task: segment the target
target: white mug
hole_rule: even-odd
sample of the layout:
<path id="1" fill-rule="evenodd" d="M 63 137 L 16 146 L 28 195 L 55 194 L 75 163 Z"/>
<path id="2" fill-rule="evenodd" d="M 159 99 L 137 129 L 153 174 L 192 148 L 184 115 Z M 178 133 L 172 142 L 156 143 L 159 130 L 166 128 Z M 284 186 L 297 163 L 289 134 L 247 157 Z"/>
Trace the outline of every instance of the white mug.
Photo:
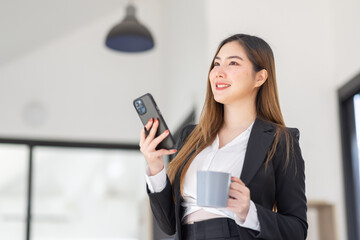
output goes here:
<path id="1" fill-rule="evenodd" d="M 211 171 L 197 171 L 197 205 L 205 207 L 226 207 L 227 205 L 230 184 L 231 182 L 231 175 L 230 173 Z"/>

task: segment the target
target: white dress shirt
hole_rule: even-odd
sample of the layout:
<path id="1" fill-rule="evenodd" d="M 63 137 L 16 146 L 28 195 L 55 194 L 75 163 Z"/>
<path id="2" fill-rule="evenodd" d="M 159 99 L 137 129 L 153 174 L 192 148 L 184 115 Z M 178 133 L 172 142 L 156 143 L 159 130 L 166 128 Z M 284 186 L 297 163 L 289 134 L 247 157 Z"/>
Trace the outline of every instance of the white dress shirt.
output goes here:
<path id="1" fill-rule="evenodd" d="M 197 184 L 197 171 L 211 171 L 228 172 L 233 176 L 239 178 L 241 174 L 248 142 L 253 123 L 252 123 L 250 127 L 239 135 L 226 145 L 219 149 L 219 139 L 218 134 L 212 144 L 199 153 L 194 159 L 186 173 L 183 185 L 183 195 L 184 200 L 181 204 L 185 208 L 185 212 L 182 221 L 185 221 L 186 217 L 198 211 L 205 211 L 210 214 L 204 216 L 221 216 L 231 218 L 240 226 L 260 231 L 260 226 L 257 214 L 257 210 L 255 204 L 250 200 L 250 208 L 246 219 L 243 223 L 236 215 L 236 214 L 226 208 L 213 208 L 197 206 L 197 192 L 196 188 Z M 166 187 L 166 173 L 165 168 L 160 172 L 154 176 L 150 176 L 149 169 L 147 169 L 145 176 L 150 192 L 160 192 Z"/>

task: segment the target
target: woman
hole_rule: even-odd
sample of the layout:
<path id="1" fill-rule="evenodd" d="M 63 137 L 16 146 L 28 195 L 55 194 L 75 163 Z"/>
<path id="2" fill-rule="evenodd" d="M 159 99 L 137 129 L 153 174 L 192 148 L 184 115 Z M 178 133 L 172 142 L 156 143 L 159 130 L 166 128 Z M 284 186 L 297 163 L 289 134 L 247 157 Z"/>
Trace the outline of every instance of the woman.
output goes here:
<path id="1" fill-rule="evenodd" d="M 169 235 L 176 233 L 176 239 L 284 239 L 289 240 L 306 239 L 307 229 L 304 163 L 299 146 L 299 131 L 295 128 L 286 128 L 281 112 L 278 97 L 273 53 L 268 44 L 260 38 L 243 34 L 237 34 L 226 39 L 220 43 L 210 68 L 205 102 L 198 125 L 185 127 L 181 132 L 176 149 L 170 150 L 155 150 L 156 146 L 168 135 L 168 130 L 154 138 L 159 122 L 150 120 L 145 127 L 150 133 L 145 138 L 145 130 L 141 130 L 140 149 L 148 162 L 147 179 L 148 192 L 153 213 L 162 230 Z M 231 173 L 232 177 L 227 208 L 204 208 L 196 205 L 196 170 L 217 170 Z M 166 173 L 162 158 L 163 155 L 173 154 L 179 152 L 169 165 Z"/>

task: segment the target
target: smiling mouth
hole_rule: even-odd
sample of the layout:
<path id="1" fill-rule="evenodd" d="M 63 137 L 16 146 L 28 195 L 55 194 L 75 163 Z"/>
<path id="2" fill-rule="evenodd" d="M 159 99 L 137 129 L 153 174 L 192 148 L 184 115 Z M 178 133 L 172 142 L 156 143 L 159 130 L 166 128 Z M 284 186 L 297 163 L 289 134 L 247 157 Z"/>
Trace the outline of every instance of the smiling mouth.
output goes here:
<path id="1" fill-rule="evenodd" d="M 216 88 L 221 89 L 226 88 L 232 86 L 228 84 L 216 84 Z"/>

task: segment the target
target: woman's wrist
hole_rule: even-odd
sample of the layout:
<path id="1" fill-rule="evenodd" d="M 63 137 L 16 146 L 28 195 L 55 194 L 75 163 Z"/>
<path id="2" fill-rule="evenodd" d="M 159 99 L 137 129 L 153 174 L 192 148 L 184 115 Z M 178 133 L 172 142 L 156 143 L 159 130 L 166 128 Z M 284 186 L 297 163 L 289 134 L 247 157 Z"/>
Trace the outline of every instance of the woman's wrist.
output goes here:
<path id="1" fill-rule="evenodd" d="M 249 210 L 250 206 L 248 209 L 238 214 L 236 214 L 239 220 L 243 223 L 245 222 L 248 214 L 249 212 Z"/>
<path id="2" fill-rule="evenodd" d="M 162 171 L 164 167 L 164 163 L 155 163 L 157 164 L 152 164 L 150 165 L 149 163 L 150 176 L 152 176 L 156 175 L 161 171 Z"/>

